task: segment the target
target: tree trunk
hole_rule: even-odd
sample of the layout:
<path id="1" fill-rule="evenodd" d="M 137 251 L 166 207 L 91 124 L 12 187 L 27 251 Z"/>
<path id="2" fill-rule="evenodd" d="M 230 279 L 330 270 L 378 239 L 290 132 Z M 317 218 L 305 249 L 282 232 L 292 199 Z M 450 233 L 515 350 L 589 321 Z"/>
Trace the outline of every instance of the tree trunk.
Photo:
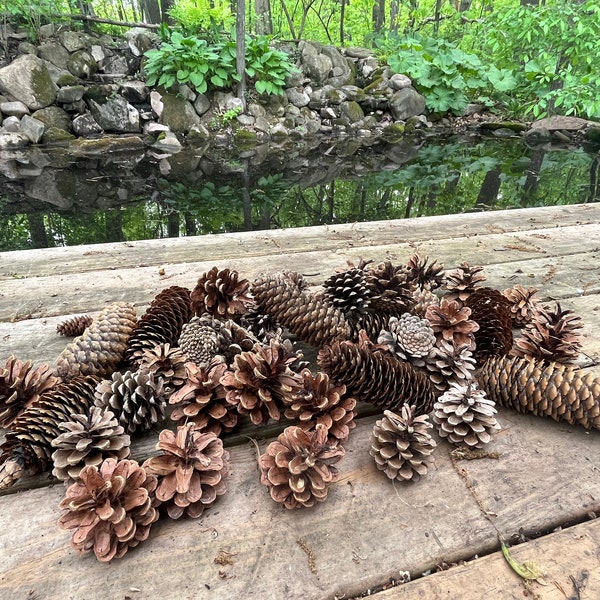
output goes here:
<path id="1" fill-rule="evenodd" d="M 168 12 L 174 4 L 174 0 L 160 0 L 161 8 L 162 22 L 167 23 L 172 25 L 173 21 L 168 14 Z"/>
<path id="2" fill-rule="evenodd" d="M 600 156 L 598 153 L 590 165 L 590 179 L 589 192 L 587 202 L 595 202 L 600 201 Z"/>
<path id="3" fill-rule="evenodd" d="M 391 0 L 390 5 L 390 22 L 389 29 L 393 32 L 397 32 L 398 28 L 398 18 L 400 10 L 399 1 L 397 0 Z"/>
<path id="4" fill-rule="evenodd" d="M 501 183 L 501 167 L 495 169 L 487 172 L 482 183 L 476 203 L 476 208 L 482 207 L 491 207 L 496 203 Z"/>
<path id="5" fill-rule="evenodd" d="M 434 36 L 437 36 L 439 32 L 440 18 L 441 12 L 442 0 L 436 0 L 435 6 L 434 23 Z"/>
<path id="6" fill-rule="evenodd" d="M 188 211 L 184 212 L 185 232 L 186 236 L 194 236 L 198 234 L 197 226 L 195 218 Z"/>
<path id="7" fill-rule="evenodd" d="M 340 45 L 343 46 L 344 44 L 344 36 L 345 38 L 344 31 L 345 10 L 346 4 L 346 0 L 341 0 L 340 13 Z"/>
<path id="8" fill-rule="evenodd" d="M 533 151 L 532 160 L 527 171 L 526 180 L 523 187 L 523 194 L 522 199 L 526 200 L 533 196 L 537 190 L 539 182 L 539 175 L 546 151 L 540 147 L 538 147 Z"/>
<path id="9" fill-rule="evenodd" d="M 373 28 L 375 32 L 380 32 L 383 28 L 385 24 L 385 13 L 386 11 L 385 0 L 376 0 L 373 6 L 372 16 L 373 20 Z"/>
<path id="10" fill-rule="evenodd" d="M 161 24 L 161 9 L 158 0 L 141 0 L 141 6 L 144 17 L 147 23 L 156 24 Z"/>
<path id="11" fill-rule="evenodd" d="M 236 69 L 239 79 L 237 87 L 237 97 L 241 100 L 244 112 L 246 109 L 246 101 L 245 94 L 246 90 L 245 55 L 245 38 L 246 34 L 245 23 L 245 0 L 237 0 L 236 33 Z"/>
<path id="12" fill-rule="evenodd" d="M 272 35 L 273 31 L 273 25 L 272 20 L 270 0 L 255 0 L 255 7 L 256 21 L 255 30 L 258 35 Z"/>
<path id="13" fill-rule="evenodd" d="M 125 237 L 122 228 L 122 214 L 120 210 L 108 210 L 105 214 L 105 233 L 107 242 L 119 242 L 124 241 Z"/>
<path id="14" fill-rule="evenodd" d="M 167 237 L 171 238 L 172 237 L 179 237 L 179 218 L 180 216 L 179 211 L 173 211 L 168 213 L 167 228 Z"/>
<path id="15" fill-rule="evenodd" d="M 43 214 L 33 213 L 27 213 L 27 216 L 32 243 L 33 248 L 48 248 L 49 246 L 48 236 L 45 227 Z"/>

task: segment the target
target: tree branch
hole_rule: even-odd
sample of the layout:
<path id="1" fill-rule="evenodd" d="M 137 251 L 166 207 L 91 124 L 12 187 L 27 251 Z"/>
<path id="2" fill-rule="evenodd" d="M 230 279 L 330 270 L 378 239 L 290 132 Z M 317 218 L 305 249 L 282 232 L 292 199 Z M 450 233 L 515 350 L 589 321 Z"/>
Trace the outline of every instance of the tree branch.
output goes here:
<path id="1" fill-rule="evenodd" d="M 73 20 L 79 20 L 107 24 L 124 27 L 128 27 L 132 28 L 135 27 L 151 29 L 157 29 L 161 26 L 158 24 L 139 23 L 131 22 L 119 21 L 84 15 L 55 13 L 51 16 L 58 18 L 65 18 Z"/>

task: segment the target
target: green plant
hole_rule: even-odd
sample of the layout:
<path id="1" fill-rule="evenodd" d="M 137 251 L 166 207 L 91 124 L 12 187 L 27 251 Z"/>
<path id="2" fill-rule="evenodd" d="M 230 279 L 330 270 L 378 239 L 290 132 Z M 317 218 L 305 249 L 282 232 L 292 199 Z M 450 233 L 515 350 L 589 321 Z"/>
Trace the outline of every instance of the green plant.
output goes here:
<path id="1" fill-rule="evenodd" d="M 246 74 L 254 80 L 254 86 L 257 92 L 261 93 L 278 95 L 283 93 L 286 77 L 295 71 L 296 67 L 288 61 L 288 56 L 285 52 L 272 48 L 270 36 L 261 35 L 254 38 L 246 35 Z"/>
<path id="2" fill-rule="evenodd" d="M 168 11 L 170 16 L 184 32 L 196 35 L 201 34 L 214 43 L 221 35 L 235 25 L 235 16 L 231 11 L 231 4 L 226 0 L 176 0 Z"/>
<path id="3" fill-rule="evenodd" d="M 70 12 L 67 3 L 62 0 L 34 0 L 30 1 L 22 0 L 12 0 L 9 2 L 4 2 L 0 13 L 8 14 L 13 24 L 24 27 L 27 31 L 28 36 L 31 41 L 37 41 L 39 26 L 45 23 L 56 21 L 56 14 Z"/>

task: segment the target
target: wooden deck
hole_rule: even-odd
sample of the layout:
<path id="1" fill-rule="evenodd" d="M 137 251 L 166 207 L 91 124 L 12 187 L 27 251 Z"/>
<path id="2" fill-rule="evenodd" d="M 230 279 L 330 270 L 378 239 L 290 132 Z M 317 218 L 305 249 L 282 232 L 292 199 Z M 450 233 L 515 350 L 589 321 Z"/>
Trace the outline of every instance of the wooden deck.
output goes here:
<path id="1" fill-rule="evenodd" d="M 348 443 L 339 481 L 332 486 L 327 501 L 308 510 L 286 511 L 273 502 L 259 480 L 255 447 L 241 434 L 226 440 L 232 455 L 229 491 L 200 520 L 160 521 L 153 526 L 149 540 L 111 564 L 100 564 L 93 556 L 79 557 L 70 545 L 70 534 L 56 527 L 64 487 L 46 476 L 28 477 L 0 497 L 0 599 L 46 600 L 263 599 L 348 599 L 370 592 L 376 599 L 491 598 L 600 598 L 600 521 L 592 519 L 600 510 L 600 433 L 501 409 L 498 418 L 502 428 L 488 447 L 490 457 L 476 460 L 457 460 L 446 443 L 439 443 L 433 469 L 418 484 L 392 484 L 374 465 L 368 451 L 371 428 L 378 415 L 362 415 Z M 156 293 L 173 284 L 192 288 L 201 274 L 213 266 L 236 268 L 247 279 L 263 271 L 291 269 L 309 274 L 316 284 L 348 261 L 361 257 L 402 262 L 416 250 L 451 268 L 463 261 L 485 265 L 489 284 L 502 290 L 516 283 L 537 287 L 545 299 L 555 299 L 584 317 L 584 359 L 589 366 L 600 363 L 600 203 L 360 224 L 2 253 L 0 257 L 0 365 L 12 354 L 38 363 L 52 363 L 67 342 L 55 333 L 56 324 L 69 315 L 99 311 L 108 303 L 119 300 L 134 302 L 140 316 Z M 500 552 L 499 535 L 511 542 L 530 539 L 511 548 L 514 559 L 535 562 L 543 571 L 546 584 L 524 582 L 508 565 Z M 246 430 L 264 448 L 284 425 Z M 134 458 L 142 459 L 154 452 L 155 434 L 134 442 Z M 409 571 L 412 582 L 391 587 Z M 600 366 L 590 367 L 600 377 Z"/>

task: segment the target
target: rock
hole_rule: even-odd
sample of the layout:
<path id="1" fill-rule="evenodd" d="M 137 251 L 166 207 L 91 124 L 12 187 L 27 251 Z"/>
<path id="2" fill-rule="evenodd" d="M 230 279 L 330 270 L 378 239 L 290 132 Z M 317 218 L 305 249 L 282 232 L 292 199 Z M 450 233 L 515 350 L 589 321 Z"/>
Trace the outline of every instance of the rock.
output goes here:
<path id="1" fill-rule="evenodd" d="M 148 89 L 145 83 L 139 80 L 131 80 L 123 83 L 120 88 L 119 91 L 127 101 L 134 103 L 139 103 L 146 102 L 148 95 Z"/>
<path id="2" fill-rule="evenodd" d="M 412 86 L 412 81 L 408 76 L 401 74 L 394 74 L 389 78 L 388 83 L 389 87 L 396 91 Z"/>
<path id="3" fill-rule="evenodd" d="M 62 69 L 66 69 L 70 55 L 68 51 L 60 44 L 53 42 L 48 42 L 40 45 L 38 52 L 38 56 L 43 59 Z"/>
<path id="4" fill-rule="evenodd" d="M 129 74 L 129 65 L 127 59 L 123 56 L 111 56 L 103 60 L 101 64 L 101 71 L 106 74 L 117 75 L 125 75 Z"/>
<path id="5" fill-rule="evenodd" d="M 16 116 L 20 118 L 24 115 L 29 114 L 29 110 L 27 106 L 23 103 L 19 101 L 14 101 L 12 102 L 0 102 L 0 112 L 6 115 L 11 116 Z"/>
<path id="6" fill-rule="evenodd" d="M 88 85 L 87 84 L 83 99 L 87 101 L 92 100 L 100 104 L 105 103 L 109 97 L 113 96 L 118 93 L 119 86 L 115 84 L 104 84 L 100 85 L 94 84 L 92 85 Z"/>
<path id="7" fill-rule="evenodd" d="M 42 137 L 42 143 L 46 144 L 50 144 L 65 143 L 75 139 L 75 136 L 71 134 L 67 131 L 63 129 L 54 127 L 48 127 L 45 131 Z"/>
<path id="8" fill-rule="evenodd" d="M 348 47 L 343 50 L 344 54 L 349 57 L 354 58 L 361 59 L 365 59 L 372 56 L 372 51 L 366 48 L 362 47 Z"/>
<path id="9" fill-rule="evenodd" d="M 9 95 L 14 99 L 23 102 L 29 109 L 36 110 L 50 105 L 56 100 L 57 87 L 53 82 L 44 61 L 36 56 L 28 54 L 19 56 L 10 64 L 0 69 L 0 92 Z"/>
<path id="10" fill-rule="evenodd" d="M 423 113 L 426 105 L 426 101 L 424 97 L 411 87 L 395 91 L 389 102 L 389 108 L 394 120 L 405 120 L 413 116 Z"/>
<path id="11" fill-rule="evenodd" d="M 266 117 L 262 116 L 257 116 L 255 119 L 255 127 L 258 131 L 267 132 L 267 133 L 270 131 L 271 125 Z"/>
<path id="12" fill-rule="evenodd" d="M 514 132 L 521 132 L 527 129 L 526 125 L 522 123 L 510 121 L 499 121 L 495 122 L 489 121 L 480 124 L 480 129 L 484 131 L 491 131 L 499 129 L 505 129 L 510 130 Z M 548 130 L 540 124 L 538 128 Z"/>
<path id="13" fill-rule="evenodd" d="M 165 93 L 162 97 L 163 109 L 159 119 L 159 122 L 168 126 L 174 133 L 188 133 L 192 127 L 200 123 L 200 119 L 190 102 L 173 94 Z"/>
<path id="14" fill-rule="evenodd" d="M 255 122 L 255 118 L 250 115 L 242 114 L 240 114 L 237 118 L 237 120 L 242 126 L 249 127 L 253 126 Z"/>
<path id="15" fill-rule="evenodd" d="M 6 131 L 4 132 L 0 132 L 0 150 L 15 149 L 25 147 L 29 145 L 30 141 L 24 133 L 20 132 L 10 132 Z"/>
<path id="16" fill-rule="evenodd" d="M 88 78 L 97 71 L 98 66 L 91 54 L 85 50 L 79 50 L 71 55 L 68 61 L 67 66 L 70 73 L 79 78 Z"/>
<path id="17" fill-rule="evenodd" d="M 77 102 L 83 98 L 84 93 L 85 89 L 83 85 L 77 85 L 73 86 L 67 86 L 63 87 L 58 90 L 57 98 L 57 102 L 62 104 L 67 103 L 72 103 Z"/>
<path id="18" fill-rule="evenodd" d="M 287 96 L 285 95 L 275 95 L 261 96 L 261 100 L 267 112 L 271 115 L 278 117 L 283 117 L 285 114 L 285 107 L 287 106 L 288 102 Z"/>
<path id="19" fill-rule="evenodd" d="M 330 75 L 333 65 L 331 58 L 319 52 L 319 46 L 312 42 L 306 41 L 298 45 L 301 49 L 302 63 L 302 69 L 311 80 L 316 84 L 323 84 Z"/>
<path id="20" fill-rule="evenodd" d="M 210 139 L 210 133 L 206 127 L 202 124 L 198 124 L 191 127 L 191 128 L 186 137 L 186 141 L 193 143 L 197 143 L 205 141 Z"/>
<path id="21" fill-rule="evenodd" d="M 59 39 L 61 43 L 69 53 L 74 53 L 86 47 L 83 37 L 77 32 L 69 30 L 62 30 L 59 35 Z"/>
<path id="22" fill-rule="evenodd" d="M 591 142 L 595 143 L 600 144 L 600 125 L 590 125 L 585 133 L 585 139 Z"/>
<path id="23" fill-rule="evenodd" d="M 328 57 L 332 62 L 331 76 L 326 82 L 332 85 L 339 86 L 353 84 L 354 80 L 350 67 L 346 58 L 333 46 L 324 46 L 321 51 L 321 54 Z"/>
<path id="24" fill-rule="evenodd" d="M 140 120 L 138 111 L 122 97 L 118 97 L 109 100 L 104 104 L 99 104 L 93 100 L 89 101 L 91 111 L 93 116 L 96 121 L 104 131 L 121 133 L 130 132 L 140 132 Z"/>
<path id="25" fill-rule="evenodd" d="M 177 152 L 182 148 L 182 146 L 177 137 L 172 131 L 168 130 L 160 133 L 156 142 L 152 146 L 157 149 L 165 151 L 169 151 L 170 153 Z"/>
<path id="26" fill-rule="evenodd" d="M 80 100 L 75 102 L 62 104 L 62 109 L 69 113 L 76 113 L 80 115 L 86 113 L 88 108 L 84 100 Z"/>
<path id="27" fill-rule="evenodd" d="M 280 139 L 285 138 L 289 136 L 289 131 L 280 123 L 276 123 L 271 127 L 270 131 L 270 135 L 275 139 Z"/>
<path id="28" fill-rule="evenodd" d="M 213 101 L 216 105 L 216 109 L 221 112 L 225 112 L 228 108 L 228 104 L 234 96 L 232 92 L 220 92 L 218 91 L 213 94 Z"/>
<path id="29" fill-rule="evenodd" d="M 9 116 L 3 120 L 2 127 L 3 131 L 11 133 L 15 133 L 20 131 L 20 119 L 15 116 Z"/>
<path id="30" fill-rule="evenodd" d="M 349 101 L 363 102 L 366 98 L 366 94 L 363 89 L 357 86 L 353 85 L 345 85 L 341 87 L 341 90 Z"/>
<path id="31" fill-rule="evenodd" d="M 21 54 L 27 54 L 38 55 L 38 49 L 34 44 L 27 42 L 21 42 L 18 46 L 18 53 Z"/>
<path id="32" fill-rule="evenodd" d="M 289 88 L 285 90 L 288 101 L 293 105 L 299 108 L 303 107 L 308 105 L 310 101 L 310 96 L 301 88 Z"/>
<path id="33" fill-rule="evenodd" d="M 187 100 L 193 103 L 198 95 L 191 89 L 189 85 L 185 84 L 180 84 L 178 90 L 178 95 Z"/>
<path id="34" fill-rule="evenodd" d="M 41 140 L 46 127 L 44 123 L 35 118 L 28 115 L 24 115 L 21 120 L 21 132 L 26 135 L 31 143 L 36 144 Z"/>
<path id="35" fill-rule="evenodd" d="M 205 94 L 199 93 L 193 103 L 194 108 L 197 114 L 200 116 L 206 113 L 209 109 L 211 104 L 209 98 Z"/>
<path id="36" fill-rule="evenodd" d="M 61 129 L 67 132 L 71 130 L 71 119 L 68 113 L 61 108 L 53 106 L 35 111 L 32 116 L 45 124 L 47 128 L 56 128 Z"/>
<path id="37" fill-rule="evenodd" d="M 90 53 L 96 62 L 99 64 L 107 57 L 105 50 L 102 46 L 95 44 L 91 46 Z"/>
<path id="38" fill-rule="evenodd" d="M 54 23 L 50 23 L 40 26 L 38 29 L 38 35 L 41 40 L 46 40 L 51 38 L 56 35 L 56 31 Z"/>
<path id="39" fill-rule="evenodd" d="M 542 126 L 538 126 L 537 128 L 531 129 L 525 133 L 525 140 L 528 145 L 537 145 L 546 143 L 551 141 L 552 137 L 550 131 L 546 128 Z"/>
<path id="40" fill-rule="evenodd" d="M 354 101 L 345 101 L 340 104 L 340 111 L 341 115 L 345 117 L 352 123 L 362 120 L 364 117 L 364 113 L 362 109 L 358 103 Z"/>
<path id="41" fill-rule="evenodd" d="M 150 92 L 150 101 L 151 107 L 155 115 L 160 118 L 164 109 L 164 105 L 162 99 L 162 94 L 155 90 Z"/>
<path id="42" fill-rule="evenodd" d="M 97 122 L 91 113 L 85 113 L 74 118 L 72 124 L 73 130 L 76 135 L 81 137 L 85 137 L 102 133 L 103 131 L 102 127 Z"/>
<path id="43" fill-rule="evenodd" d="M 64 70 L 55 81 L 57 86 L 62 87 L 73 85 L 78 85 L 79 81 L 77 78 L 70 73 Z"/>

